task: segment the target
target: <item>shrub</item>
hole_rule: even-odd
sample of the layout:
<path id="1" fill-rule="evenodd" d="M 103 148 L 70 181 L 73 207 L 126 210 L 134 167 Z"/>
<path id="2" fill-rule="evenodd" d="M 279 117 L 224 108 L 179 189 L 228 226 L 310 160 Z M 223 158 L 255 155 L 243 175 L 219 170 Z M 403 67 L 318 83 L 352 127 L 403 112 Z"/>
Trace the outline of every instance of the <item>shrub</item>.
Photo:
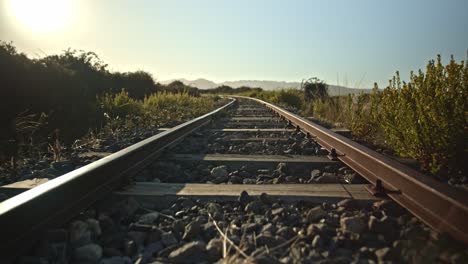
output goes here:
<path id="1" fill-rule="evenodd" d="M 103 111 L 108 115 L 114 118 L 118 117 L 123 118 L 130 114 L 138 115 L 142 113 L 143 108 L 140 102 L 130 97 L 128 92 L 123 88 L 120 93 L 114 94 L 107 93 L 102 96 L 98 96 L 97 99 L 98 103 Z"/>
<path id="2" fill-rule="evenodd" d="M 445 174 L 467 169 L 462 167 L 466 161 L 468 110 L 468 63 L 463 62 L 458 63 L 452 58 L 446 66 L 442 65 L 440 55 L 436 61 L 432 60 L 426 65 L 426 74 L 420 70 L 417 75 L 412 72 L 408 83 L 401 82 L 398 71 L 389 86 L 382 92 L 381 115 L 380 121 L 388 144 L 394 148 L 400 155 L 416 158 L 422 163 L 423 167 L 433 173 L 440 173 Z"/>

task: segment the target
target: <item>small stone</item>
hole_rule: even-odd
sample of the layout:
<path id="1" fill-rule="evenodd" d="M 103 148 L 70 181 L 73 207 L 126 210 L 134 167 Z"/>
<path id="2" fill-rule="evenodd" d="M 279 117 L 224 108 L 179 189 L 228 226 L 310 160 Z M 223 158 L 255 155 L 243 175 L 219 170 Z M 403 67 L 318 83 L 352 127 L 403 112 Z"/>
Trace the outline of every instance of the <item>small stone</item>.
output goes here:
<path id="1" fill-rule="evenodd" d="M 133 215 L 140 207 L 139 203 L 133 198 L 129 198 L 125 200 L 117 206 L 125 218 Z"/>
<path id="2" fill-rule="evenodd" d="M 315 222 L 327 216 L 327 212 L 323 210 L 320 206 L 318 206 L 309 210 L 306 217 L 308 222 Z"/>
<path id="3" fill-rule="evenodd" d="M 380 220 L 374 216 L 370 216 L 368 223 L 368 227 L 370 231 L 378 234 L 382 234 L 385 238 L 389 240 L 393 240 L 398 236 L 398 232 L 394 232 L 396 225 L 389 217 L 385 216 L 381 219 Z"/>
<path id="4" fill-rule="evenodd" d="M 364 218 L 359 216 L 356 216 L 352 217 L 342 217 L 340 220 L 340 225 L 343 231 L 359 234 L 363 232 L 366 228 L 366 225 L 363 219 Z"/>
<path id="5" fill-rule="evenodd" d="M 280 163 L 278 163 L 276 170 L 277 171 L 281 172 L 282 173 L 287 173 L 287 164 L 282 162 Z"/>
<path id="6" fill-rule="evenodd" d="M 234 176 L 230 176 L 230 179 L 229 179 L 231 183 L 236 184 L 242 184 L 242 178 L 238 176 L 232 175 Z"/>
<path id="7" fill-rule="evenodd" d="M 124 255 L 127 256 L 131 257 L 135 255 L 137 253 L 138 247 L 135 241 L 131 240 L 127 240 L 124 242 L 123 249 Z"/>
<path id="8" fill-rule="evenodd" d="M 223 177 L 227 177 L 228 175 L 227 167 L 223 165 L 224 166 L 219 166 L 212 169 L 211 172 L 211 176 L 215 178 Z"/>
<path id="9" fill-rule="evenodd" d="M 245 211 L 249 213 L 260 214 L 262 210 L 263 206 L 263 203 L 260 201 L 253 201 L 249 203 L 248 203 L 245 208 Z"/>
<path id="10" fill-rule="evenodd" d="M 102 256 L 102 247 L 96 244 L 89 244 L 75 249 L 74 254 L 74 259 L 79 262 L 85 262 L 94 263 L 98 261 Z"/>
<path id="11" fill-rule="evenodd" d="M 112 256 L 114 257 L 107 258 L 100 260 L 99 264 L 132 264 L 132 262 L 130 258 L 126 257 L 116 256 Z"/>
<path id="12" fill-rule="evenodd" d="M 116 256 L 112 257 L 103 259 L 98 263 L 102 264 L 132 264 L 132 263 L 131 259 L 127 257 Z"/>
<path id="13" fill-rule="evenodd" d="M 161 241 L 163 244 L 163 245 L 167 247 L 178 243 L 178 242 L 176 238 L 172 232 L 164 232 L 161 237 Z"/>
<path id="14" fill-rule="evenodd" d="M 382 200 L 373 203 L 373 207 L 378 210 L 382 210 L 385 211 L 386 214 L 390 216 L 398 217 L 405 213 L 405 209 L 403 208 L 395 202 L 391 200 Z"/>
<path id="15" fill-rule="evenodd" d="M 222 257 L 223 247 L 223 240 L 220 238 L 214 238 L 210 240 L 206 247 L 206 250 L 209 256 L 211 256 L 214 260 L 218 259 Z"/>
<path id="16" fill-rule="evenodd" d="M 280 215 L 286 210 L 282 207 L 278 207 L 280 208 L 276 208 L 271 211 L 273 216 L 278 215 Z"/>
<path id="17" fill-rule="evenodd" d="M 203 257 L 203 253 L 205 253 L 206 248 L 206 244 L 203 242 L 199 241 L 195 241 L 186 244 L 181 247 L 178 248 L 170 253 L 168 257 L 170 261 L 177 263 L 183 263 L 188 261 L 192 262 L 196 262 L 201 260 L 201 257 Z"/>
<path id="18" fill-rule="evenodd" d="M 228 181 L 229 177 L 228 179 L 228 176 L 221 176 L 217 177 L 211 180 L 212 183 L 217 184 L 223 183 Z"/>
<path id="19" fill-rule="evenodd" d="M 295 176 L 286 176 L 285 179 L 286 183 L 294 183 L 298 182 L 298 178 Z"/>
<path id="20" fill-rule="evenodd" d="M 340 181 L 337 175 L 338 174 L 332 173 L 324 172 L 321 176 L 315 179 L 314 181 L 318 183 L 339 183 Z"/>
<path id="21" fill-rule="evenodd" d="M 147 245 L 144 249 L 143 252 L 143 258 L 145 259 L 149 259 L 156 255 L 157 253 L 163 249 L 163 247 L 162 243 L 158 241 Z"/>
<path id="22" fill-rule="evenodd" d="M 201 224 L 197 221 L 192 221 L 192 222 L 185 226 L 185 231 L 183 236 L 182 239 L 187 241 L 192 239 L 194 238 L 200 233 L 201 229 Z"/>
<path id="23" fill-rule="evenodd" d="M 219 204 L 215 203 L 208 203 L 206 206 L 207 212 L 213 216 L 217 214 L 222 214 L 223 211 L 221 206 Z"/>
<path id="24" fill-rule="evenodd" d="M 279 228 L 276 233 L 277 235 L 286 239 L 289 239 L 296 235 L 296 234 L 292 228 L 288 226 L 284 226 L 280 228 Z"/>
<path id="25" fill-rule="evenodd" d="M 381 262 L 392 260 L 394 257 L 392 253 L 393 253 L 391 248 L 389 247 L 385 247 L 380 249 L 379 249 L 375 251 L 375 254 L 380 263 Z"/>
<path id="26" fill-rule="evenodd" d="M 258 256 L 254 258 L 254 263 L 259 264 L 281 264 L 281 262 L 274 257 L 272 256 L 263 254 L 263 255 Z"/>
<path id="27" fill-rule="evenodd" d="M 74 166 L 72 162 L 67 160 L 62 161 L 52 162 L 50 166 L 54 169 L 63 172 L 69 172 L 73 170 L 74 170 Z"/>
<path id="28" fill-rule="evenodd" d="M 321 173 L 321 171 L 317 169 L 315 169 L 311 171 L 311 175 L 310 179 L 313 180 L 317 179 L 319 177 Z"/>
<path id="29" fill-rule="evenodd" d="M 273 201 L 272 197 L 268 195 L 265 193 L 261 193 L 260 197 L 259 195 L 259 200 L 263 203 L 269 205 L 273 202 Z"/>
<path id="30" fill-rule="evenodd" d="M 85 245 L 90 243 L 91 241 L 91 232 L 88 228 L 88 224 L 82 221 L 78 220 L 73 222 L 72 222 L 69 229 L 70 237 L 70 242 L 73 246 L 77 247 Z"/>
<path id="31" fill-rule="evenodd" d="M 353 199 L 344 199 L 337 203 L 338 208 L 339 207 L 342 207 L 346 209 L 354 209 L 356 206 L 356 201 Z"/>
<path id="32" fill-rule="evenodd" d="M 244 178 L 243 180 L 243 184 L 255 184 L 257 183 L 256 179 Z"/>
<path id="33" fill-rule="evenodd" d="M 242 225 L 243 232 L 248 233 L 256 232 L 259 228 L 261 226 L 257 223 L 246 223 Z"/>
<path id="34" fill-rule="evenodd" d="M 144 243 L 147 236 L 147 233 L 145 232 L 131 231 L 127 233 L 127 237 L 134 241 L 137 246 L 141 246 Z"/>
<path id="35" fill-rule="evenodd" d="M 154 224 L 156 220 L 158 220 L 160 215 L 159 212 L 150 212 L 152 213 L 145 214 L 140 217 L 138 221 L 138 223 L 150 225 Z"/>
<path id="36" fill-rule="evenodd" d="M 91 232 L 94 237 L 98 237 L 100 236 L 102 232 L 100 226 L 99 221 L 95 219 L 89 218 L 91 219 L 87 219 L 86 222 L 88 224 L 88 228 L 89 228 Z"/>
<path id="37" fill-rule="evenodd" d="M 103 248 L 103 256 L 106 257 L 114 257 L 116 256 L 121 257 L 122 255 L 121 251 L 115 248 L 106 247 L 108 248 Z"/>
<path id="38" fill-rule="evenodd" d="M 257 243 L 257 247 L 267 246 L 271 248 L 272 247 L 274 247 L 277 243 L 276 239 L 272 236 L 266 233 L 263 233 L 255 237 Z"/>

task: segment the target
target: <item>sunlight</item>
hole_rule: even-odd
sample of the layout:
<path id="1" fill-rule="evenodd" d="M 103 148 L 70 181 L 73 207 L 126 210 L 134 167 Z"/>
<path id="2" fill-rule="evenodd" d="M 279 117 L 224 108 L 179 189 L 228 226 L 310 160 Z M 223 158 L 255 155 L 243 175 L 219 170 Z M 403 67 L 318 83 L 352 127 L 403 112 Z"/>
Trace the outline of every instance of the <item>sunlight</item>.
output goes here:
<path id="1" fill-rule="evenodd" d="M 44 0 L 40 1 L 34 0 L 10 0 L 8 3 L 8 9 L 16 20 L 29 30 L 40 33 L 51 32 L 56 32 L 64 29 L 69 22 L 72 9 L 70 0 Z"/>

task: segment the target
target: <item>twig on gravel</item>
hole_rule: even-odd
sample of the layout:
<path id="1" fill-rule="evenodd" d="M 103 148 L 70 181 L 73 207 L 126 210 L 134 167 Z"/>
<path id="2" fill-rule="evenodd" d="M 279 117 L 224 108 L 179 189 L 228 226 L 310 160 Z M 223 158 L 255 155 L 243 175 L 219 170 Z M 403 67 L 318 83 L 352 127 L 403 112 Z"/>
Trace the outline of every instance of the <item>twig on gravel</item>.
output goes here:
<path id="1" fill-rule="evenodd" d="M 233 247 L 235 248 L 237 252 L 241 254 L 246 260 L 252 261 L 252 258 L 249 256 L 232 241 L 228 238 L 226 234 L 224 234 L 222 230 L 220 228 L 217 223 L 214 219 L 210 213 L 208 213 L 209 216 L 217 230 L 224 239 L 226 241 Z M 227 252 L 223 252 L 223 256 L 225 253 Z"/>

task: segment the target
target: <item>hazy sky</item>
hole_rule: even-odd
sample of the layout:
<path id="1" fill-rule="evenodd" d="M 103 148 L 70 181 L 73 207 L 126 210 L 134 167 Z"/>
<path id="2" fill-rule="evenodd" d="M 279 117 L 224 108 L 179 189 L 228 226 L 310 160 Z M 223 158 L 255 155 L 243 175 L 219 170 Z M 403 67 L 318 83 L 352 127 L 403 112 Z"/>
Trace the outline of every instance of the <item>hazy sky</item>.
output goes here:
<path id="1" fill-rule="evenodd" d="M 68 47 L 95 52 L 110 65 L 112 70 L 128 71 L 143 70 L 151 72 L 157 80 L 163 80 L 182 77 L 190 79 L 205 78 L 216 81 L 247 79 L 297 81 L 309 77 L 316 76 L 332 84 L 356 86 L 363 77 L 360 87 L 370 87 L 375 80 L 383 87 L 397 69 L 406 79 L 410 70 L 418 70 L 439 53 L 446 59 L 453 53 L 457 60 L 465 59 L 468 46 L 468 0 L 430 1 L 426 0 L 414 1 L 354 1 L 311 1 L 199 0 L 176 1 L 134 0 L 0 0 L 0 40 L 12 41 L 19 50 L 36 57 L 60 52 Z"/>

